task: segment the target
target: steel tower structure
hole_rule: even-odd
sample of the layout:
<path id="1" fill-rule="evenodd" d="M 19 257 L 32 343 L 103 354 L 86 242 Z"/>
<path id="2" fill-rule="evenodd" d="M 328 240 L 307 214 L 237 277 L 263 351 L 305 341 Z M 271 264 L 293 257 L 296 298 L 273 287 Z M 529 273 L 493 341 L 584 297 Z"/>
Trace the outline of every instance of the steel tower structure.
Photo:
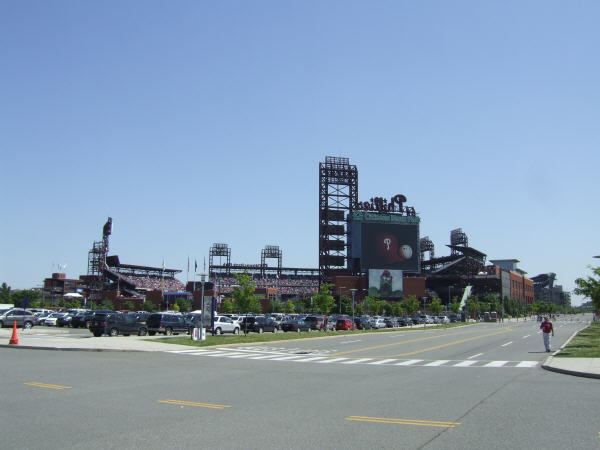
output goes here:
<path id="1" fill-rule="evenodd" d="M 327 156 L 324 162 L 319 163 L 319 275 L 321 284 L 332 281 L 334 273 L 348 273 L 346 263 L 348 238 L 347 221 L 347 215 L 356 208 L 358 201 L 358 173 L 356 165 L 351 165 L 348 158 L 334 157 Z"/>

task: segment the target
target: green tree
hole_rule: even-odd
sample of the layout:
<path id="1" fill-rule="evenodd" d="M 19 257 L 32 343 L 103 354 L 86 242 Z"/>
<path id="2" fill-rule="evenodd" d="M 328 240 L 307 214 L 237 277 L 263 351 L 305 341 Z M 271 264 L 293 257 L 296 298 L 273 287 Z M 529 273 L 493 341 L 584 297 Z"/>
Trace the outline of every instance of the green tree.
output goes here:
<path id="1" fill-rule="evenodd" d="M 396 301 L 392 306 L 392 314 L 396 317 L 402 317 L 404 312 L 403 304 L 399 301 Z"/>
<path id="2" fill-rule="evenodd" d="M 232 313 L 234 309 L 232 300 L 230 298 L 226 298 L 223 302 L 221 306 L 221 312 L 226 314 L 230 314 Z"/>
<path id="3" fill-rule="evenodd" d="M 135 308 L 134 302 L 130 300 L 124 302 L 124 308 L 128 310 L 133 311 Z"/>
<path id="4" fill-rule="evenodd" d="M 454 314 L 458 314 L 460 311 L 460 302 L 458 298 L 458 296 L 454 296 L 450 305 L 450 309 Z"/>
<path id="5" fill-rule="evenodd" d="M 143 307 L 142 309 L 147 312 L 151 312 L 155 310 L 155 305 L 150 301 L 146 301 L 143 303 Z"/>
<path id="6" fill-rule="evenodd" d="M 275 299 L 271 299 L 269 305 L 269 311 L 272 313 L 281 313 L 283 309 L 281 302 Z"/>
<path id="7" fill-rule="evenodd" d="M 179 311 L 188 311 L 191 307 L 191 301 L 184 297 L 178 297 L 175 302 L 179 309 Z"/>
<path id="8" fill-rule="evenodd" d="M 482 306 L 478 300 L 476 296 L 472 296 L 470 297 L 469 297 L 466 303 L 465 308 L 469 316 L 469 317 L 477 319 L 482 309 Z"/>
<path id="9" fill-rule="evenodd" d="M 252 282 L 252 279 L 246 270 L 243 274 L 234 274 L 238 284 L 238 286 L 233 287 L 231 294 L 235 301 L 235 306 L 237 311 L 243 313 L 252 312 L 255 306 L 253 302 L 256 298 L 255 293 L 256 284 Z"/>
<path id="10" fill-rule="evenodd" d="M 432 314 L 436 316 L 439 315 L 442 309 L 441 301 L 438 297 L 434 297 L 432 301 L 429 306 L 429 309 Z"/>
<path id="11" fill-rule="evenodd" d="M 295 303 L 295 312 L 300 314 L 305 312 L 306 308 L 305 303 L 304 301 L 299 301 Z"/>
<path id="12" fill-rule="evenodd" d="M 381 308 L 381 304 L 380 300 L 374 297 L 368 296 L 366 297 L 365 298 L 365 302 L 367 306 L 367 308 L 370 314 L 375 315 L 379 315 L 379 312 Z"/>
<path id="13" fill-rule="evenodd" d="M 253 296 L 249 301 L 249 303 L 248 308 L 249 306 L 248 312 L 258 313 L 262 313 L 262 305 L 259 298 L 255 296 Z"/>
<path id="14" fill-rule="evenodd" d="M 403 301 L 403 305 L 404 309 L 409 316 L 412 316 L 419 308 L 419 302 L 415 295 L 411 295 Z"/>
<path id="15" fill-rule="evenodd" d="M 313 296 L 314 304 L 318 311 L 323 314 L 329 314 L 331 308 L 335 303 L 334 297 L 329 294 L 330 290 L 333 285 L 329 283 L 324 283 L 319 288 L 319 292 Z"/>
<path id="16" fill-rule="evenodd" d="M 359 316 L 364 315 L 364 308 L 362 304 L 360 303 L 359 302 L 356 306 L 355 311 L 355 315 Z"/>
<path id="17" fill-rule="evenodd" d="M 17 307 L 22 307 L 24 298 L 26 297 L 29 299 L 29 308 L 36 308 L 41 306 L 42 295 L 39 290 L 31 289 L 26 290 L 15 290 L 11 292 L 10 298 L 11 302 Z"/>
<path id="18" fill-rule="evenodd" d="M 285 304 L 284 311 L 286 314 L 290 314 L 294 313 L 295 309 L 294 302 L 293 304 L 292 300 L 288 300 Z"/>
<path id="19" fill-rule="evenodd" d="M 588 268 L 592 270 L 593 275 L 586 278 L 579 278 L 575 280 L 576 287 L 574 291 L 576 295 L 581 295 L 590 299 L 594 308 L 595 312 L 600 312 L 600 267 L 593 267 L 589 266 Z"/>
<path id="20" fill-rule="evenodd" d="M 12 287 L 8 286 L 4 281 L 0 287 L 0 303 L 5 304 L 13 304 L 13 302 L 11 299 L 11 288 Z"/>
<path id="21" fill-rule="evenodd" d="M 352 300 L 349 296 L 345 295 L 343 295 L 341 301 L 342 299 L 342 312 L 343 314 L 352 315 Z"/>

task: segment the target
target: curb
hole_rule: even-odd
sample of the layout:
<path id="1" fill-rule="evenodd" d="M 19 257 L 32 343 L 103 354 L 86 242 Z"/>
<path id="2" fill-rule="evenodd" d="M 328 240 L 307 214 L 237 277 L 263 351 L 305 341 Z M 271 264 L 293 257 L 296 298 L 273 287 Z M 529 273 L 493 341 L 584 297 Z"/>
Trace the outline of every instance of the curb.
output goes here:
<path id="1" fill-rule="evenodd" d="M 32 346 L 22 345 L 18 345 L 0 344 L 0 348 L 9 348 L 17 350 L 19 349 L 40 350 L 65 351 L 77 351 L 100 352 L 147 352 L 143 350 L 123 349 L 117 349 L 95 348 L 73 348 L 51 347 Z"/>
<path id="2" fill-rule="evenodd" d="M 576 376 L 589 378 L 600 379 L 600 374 L 591 373 L 587 372 L 582 372 L 571 370 L 554 367 L 547 364 L 552 362 L 553 356 L 550 356 L 542 365 L 541 367 L 546 370 L 558 373 Z"/>
<path id="3" fill-rule="evenodd" d="M 600 374 L 596 374 L 587 372 L 582 372 L 571 370 L 559 368 L 552 366 L 552 362 L 555 356 L 559 354 L 570 342 L 579 332 L 583 330 L 583 328 L 573 333 L 569 338 L 560 348 L 547 358 L 541 366 L 542 369 L 558 373 L 582 377 L 600 379 Z"/>

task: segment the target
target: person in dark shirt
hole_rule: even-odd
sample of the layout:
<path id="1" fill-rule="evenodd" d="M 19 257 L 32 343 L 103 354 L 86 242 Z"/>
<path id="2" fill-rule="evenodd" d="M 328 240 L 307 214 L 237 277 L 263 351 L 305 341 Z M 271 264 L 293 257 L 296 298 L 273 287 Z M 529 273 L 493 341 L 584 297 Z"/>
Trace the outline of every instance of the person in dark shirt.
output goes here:
<path id="1" fill-rule="evenodd" d="M 543 341 L 545 346 L 546 352 L 551 352 L 551 343 L 550 336 L 554 336 L 553 326 L 548 317 L 544 317 L 542 324 L 540 326 L 541 331 L 542 329 Z"/>

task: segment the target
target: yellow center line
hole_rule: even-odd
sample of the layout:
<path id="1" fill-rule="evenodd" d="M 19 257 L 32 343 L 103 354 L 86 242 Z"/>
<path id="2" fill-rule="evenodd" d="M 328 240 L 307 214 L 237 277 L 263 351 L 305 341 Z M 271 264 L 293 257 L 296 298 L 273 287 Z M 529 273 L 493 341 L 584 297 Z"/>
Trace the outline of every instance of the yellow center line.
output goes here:
<path id="1" fill-rule="evenodd" d="M 343 355 L 377 349 L 391 347 L 411 343 L 419 342 L 436 339 L 447 338 L 450 336 L 455 336 L 465 334 L 469 334 L 473 332 L 471 330 L 464 332 L 460 332 L 448 334 L 442 334 L 434 336 L 421 338 L 411 339 L 403 341 L 393 343 L 374 346 L 334 353 L 329 355 L 331 357 L 335 357 Z M 510 331 L 509 327 L 506 331 Z"/>
<path id="2" fill-rule="evenodd" d="M 227 405 L 211 404 L 207 403 L 189 402 L 191 401 L 173 400 L 168 399 L 166 400 L 160 400 L 157 402 L 161 403 L 177 405 L 182 406 L 187 406 L 200 407 L 216 409 L 222 409 L 229 408 L 232 406 Z"/>
<path id="3" fill-rule="evenodd" d="M 71 387 L 69 386 L 64 386 L 49 384 L 37 382 L 26 382 L 25 385 L 34 386 L 44 388 L 59 390 L 71 389 Z"/>
<path id="4" fill-rule="evenodd" d="M 464 339 L 443 344 L 410 352 L 394 355 L 389 355 L 392 356 L 401 357 L 413 355 L 443 348 L 471 341 L 501 334 L 502 334 L 507 332 L 511 330 L 501 330 L 503 331 L 496 332 Z"/>
<path id="5" fill-rule="evenodd" d="M 458 422 L 431 421 L 412 419 L 380 418 L 376 417 L 358 416 L 350 416 L 344 420 L 355 421 L 370 422 L 379 423 L 400 424 L 418 426 L 440 427 L 447 428 L 454 428 L 462 423 Z"/>

